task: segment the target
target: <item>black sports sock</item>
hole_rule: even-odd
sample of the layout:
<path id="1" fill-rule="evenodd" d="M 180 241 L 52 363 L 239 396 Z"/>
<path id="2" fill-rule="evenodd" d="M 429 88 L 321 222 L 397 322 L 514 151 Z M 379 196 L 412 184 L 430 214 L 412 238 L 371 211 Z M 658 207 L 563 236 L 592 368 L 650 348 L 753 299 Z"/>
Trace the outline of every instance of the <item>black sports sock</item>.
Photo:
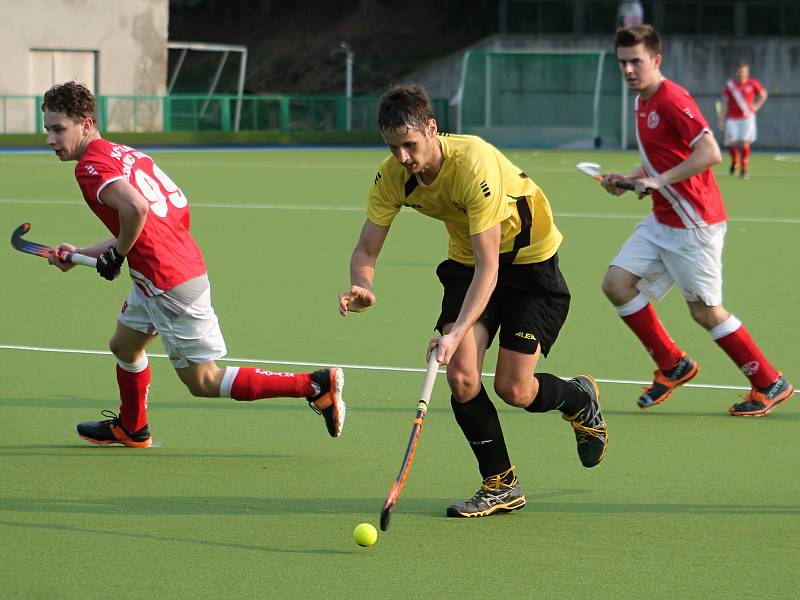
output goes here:
<path id="1" fill-rule="evenodd" d="M 587 395 L 580 387 L 569 381 L 565 381 L 558 377 L 547 373 L 534 374 L 539 383 L 539 391 L 531 404 L 524 409 L 530 412 L 547 412 L 553 410 L 559 410 L 563 413 L 571 416 L 576 414 L 586 406 L 588 399 Z"/>
<path id="2" fill-rule="evenodd" d="M 470 445 L 477 460 L 481 474 L 484 479 L 512 469 L 497 412 L 482 384 L 480 391 L 476 397 L 465 403 L 458 403 L 451 395 L 451 404 L 456 420 Z M 513 480 L 513 471 L 509 474 Z"/>

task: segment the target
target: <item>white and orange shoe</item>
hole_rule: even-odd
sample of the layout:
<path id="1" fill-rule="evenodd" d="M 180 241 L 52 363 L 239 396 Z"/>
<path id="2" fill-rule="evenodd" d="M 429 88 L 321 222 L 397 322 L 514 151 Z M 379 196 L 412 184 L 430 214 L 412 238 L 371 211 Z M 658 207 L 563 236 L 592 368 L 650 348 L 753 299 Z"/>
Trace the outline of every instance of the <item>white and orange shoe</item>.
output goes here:
<path id="1" fill-rule="evenodd" d="M 307 397 L 310 406 L 314 411 L 323 416 L 329 435 L 335 438 L 340 436 L 344 427 L 346 408 L 342 393 L 344 385 L 344 372 L 340 367 L 317 370 L 311 374 L 312 384 L 317 392 L 315 395 Z"/>

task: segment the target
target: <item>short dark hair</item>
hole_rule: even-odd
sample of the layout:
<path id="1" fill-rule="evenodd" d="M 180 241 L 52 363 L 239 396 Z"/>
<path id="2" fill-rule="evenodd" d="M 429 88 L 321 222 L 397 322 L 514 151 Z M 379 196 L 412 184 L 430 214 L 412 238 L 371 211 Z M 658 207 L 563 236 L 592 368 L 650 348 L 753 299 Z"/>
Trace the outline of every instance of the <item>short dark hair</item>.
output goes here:
<path id="1" fill-rule="evenodd" d="M 435 118 L 431 102 L 424 87 L 417 85 L 395 85 L 383 94 L 379 104 L 378 113 L 378 126 L 381 132 L 394 132 L 405 128 L 412 129 L 424 130 L 430 120 Z"/>
<path id="2" fill-rule="evenodd" d="M 618 29 L 615 34 L 614 45 L 614 51 L 621 47 L 631 47 L 640 44 L 644 44 L 645 49 L 652 55 L 661 54 L 661 39 L 654 27 L 648 24 Z"/>
<path id="3" fill-rule="evenodd" d="M 63 114 L 73 119 L 95 118 L 96 112 L 96 101 L 94 96 L 87 87 L 74 81 L 55 85 L 45 92 L 41 107 L 42 111 L 49 111 Z"/>

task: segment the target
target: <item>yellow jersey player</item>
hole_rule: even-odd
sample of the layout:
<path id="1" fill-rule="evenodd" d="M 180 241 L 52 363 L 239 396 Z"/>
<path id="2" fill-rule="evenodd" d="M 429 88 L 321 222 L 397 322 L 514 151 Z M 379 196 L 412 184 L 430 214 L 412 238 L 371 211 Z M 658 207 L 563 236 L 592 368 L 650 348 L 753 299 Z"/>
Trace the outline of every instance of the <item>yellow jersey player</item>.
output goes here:
<path id="1" fill-rule="evenodd" d="M 443 222 L 449 235 L 448 257 L 436 270 L 443 287 L 442 309 L 435 326 L 441 336 L 431 340 L 429 350 L 446 366 L 454 415 L 476 457 L 484 483 L 472 498 L 447 507 L 448 517 L 479 517 L 523 508 L 526 499 L 511 464 L 496 410 L 480 380 L 485 353 L 499 331 L 499 351 L 493 390 L 506 403 L 533 413 L 560 410 L 573 427 L 580 460 L 585 467 L 595 467 L 603 458 L 607 443 L 607 427 L 599 409 L 597 384 L 590 376 L 579 376 L 567 381 L 535 370 L 540 356 L 548 354 L 566 318 L 571 296 L 559 268 L 557 251 L 563 237 L 554 224 L 549 203 L 541 189 L 499 151 L 479 137 L 439 134 L 431 104 L 424 87 L 396 86 L 383 95 L 378 109 L 379 129 L 392 154 L 381 165 L 369 195 L 367 216 L 350 262 L 351 287 L 339 296 L 339 314 L 363 311 L 377 302 L 373 290 L 376 262 L 395 216 L 404 205 Z"/>

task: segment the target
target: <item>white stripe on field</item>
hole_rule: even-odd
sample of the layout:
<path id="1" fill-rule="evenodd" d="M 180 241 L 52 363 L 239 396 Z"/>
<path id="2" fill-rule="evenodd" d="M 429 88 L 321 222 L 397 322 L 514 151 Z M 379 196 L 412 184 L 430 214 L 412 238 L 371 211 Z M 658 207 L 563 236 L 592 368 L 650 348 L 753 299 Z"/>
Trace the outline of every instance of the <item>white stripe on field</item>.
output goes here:
<path id="1" fill-rule="evenodd" d="M 239 209 L 288 211 L 353 212 L 366 213 L 366 206 L 335 206 L 317 205 L 242 203 L 215 203 L 193 202 L 189 205 L 194 209 Z M 555 211 L 554 216 L 558 218 L 627 220 L 640 220 L 647 214 L 619 213 L 589 213 L 561 212 Z M 0 204 L 59 205 L 84 205 L 84 201 L 72 200 L 44 199 L 31 200 L 27 199 L 8 198 L 0 200 Z M 732 217 L 727 220 L 732 223 L 796 224 L 800 224 L 800 218 L 766 217 Z M 402 211 L 413 214 L 419 214 L 411 209 Z"/>
<path id="2" fill-rule="evenodd" d="M 298 361 L 270 360 L 247 358 L 220 358 L 219 362 L 251 363 L 258 364 L 311 367 L 338 366 L 346 369 L 397 372 L 425 373 L 426 369 L 422 368 L 387 366 L 352 364 L 345 364 L 333 362 L 323 363 Z M 0 350 L 9 350 L 53 353 L 112 356 L 110 351 L 52 348 L 0 344 Z M 751 387 L 714 384 L 699 384 L 687 383 L 682 387 L 728 390 L 749 390 Z M 652 385 L 651 381 L 600 378 L 594 378 L 599 383 L 645 386 Z M 166 354 L 148 353 L 148 357 L 157 358 L 168 358 Z M 484 372 L 481 376 L 494 377 L 494 372 Z M 564 380 L 570 377 L 560 377 Z M 438 373 L 445 373 L 441 369 Z"/>

